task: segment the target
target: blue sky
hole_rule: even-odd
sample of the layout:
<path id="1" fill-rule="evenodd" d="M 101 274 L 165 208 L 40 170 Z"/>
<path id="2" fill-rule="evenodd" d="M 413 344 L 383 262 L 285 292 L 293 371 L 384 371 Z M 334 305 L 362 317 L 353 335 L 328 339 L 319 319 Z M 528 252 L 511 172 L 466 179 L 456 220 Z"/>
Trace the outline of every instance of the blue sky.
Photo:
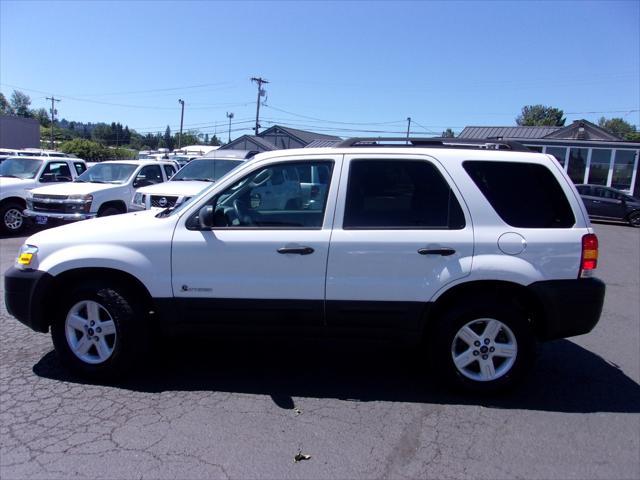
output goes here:
<path id="1" fill-rule="evenodd" d="M 404 132 L 410 115 L 414 134 L 437 135 L 449 126 L 458 132 L 466 125 L 513 125 L 523 105 L 542 103 L 564 109 L 568 123 L 579 118 L 619 117 L 640 126 L 640 1 L 519 2 L 185 2 L 163 1 L 119 2 L 0 1 L 0 6 L 0 90 L 8 97 L 15 87 L 32 96 L 32 107 L 47 107 L 45 97 L 52 94 L 63 100 L 57 106 L 60 117 L 80 121 L 119 121 L 143 133 L 179 127 L 180 112 L 179 97 L 186 101 L 184 126 L 227 138 L 227 111 L 234 113 L 232 138 L 252 131 L 257 89 L 250 79 L 253 75 L 268 79 L 266 105 L 261 108 L 261 127 L 277 124 L 343 136 Z"/>

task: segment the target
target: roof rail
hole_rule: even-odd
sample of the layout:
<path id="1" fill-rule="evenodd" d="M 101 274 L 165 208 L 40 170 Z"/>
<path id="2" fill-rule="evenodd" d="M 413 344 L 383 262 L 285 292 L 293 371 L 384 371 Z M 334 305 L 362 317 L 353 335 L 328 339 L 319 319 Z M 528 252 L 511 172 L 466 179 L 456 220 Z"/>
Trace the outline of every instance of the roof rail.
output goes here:
<path id="1" fill-rule="evenodd" d="M 445 137 L 419 138 L 383 137 L 357 137 L 347 139 L 333 146 L 334 148 L 355 147 L 419 147 L 442 148 L 462 148 L 475 149 L 506 150 L 526 152 L 530 152 L 530 150 L 522 144 L 514 141 L 496 140 L 482 140 L 464 139 Z"/>

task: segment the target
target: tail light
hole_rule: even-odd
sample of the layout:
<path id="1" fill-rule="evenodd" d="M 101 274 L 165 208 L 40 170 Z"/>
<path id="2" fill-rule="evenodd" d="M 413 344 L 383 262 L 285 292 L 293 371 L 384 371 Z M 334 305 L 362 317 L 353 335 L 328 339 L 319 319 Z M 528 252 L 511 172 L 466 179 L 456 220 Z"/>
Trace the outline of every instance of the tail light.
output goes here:
<path id="1" fill-rule="evenodd" d="M 587 234 L 582 237 L 582 251 L 581 256 L 580 277 L 583 278 L 592 276 L 593 270 L 597 268 L 598 250 L 598 240 L 596 234 Z"/>

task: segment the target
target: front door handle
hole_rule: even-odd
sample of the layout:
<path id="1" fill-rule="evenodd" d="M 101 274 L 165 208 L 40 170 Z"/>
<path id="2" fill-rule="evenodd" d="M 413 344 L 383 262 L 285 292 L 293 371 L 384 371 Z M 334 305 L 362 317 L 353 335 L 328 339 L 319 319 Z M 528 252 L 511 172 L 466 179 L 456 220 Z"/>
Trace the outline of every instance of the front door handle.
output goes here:
<path id="1" fill-rule="evenodd" d="M 452 255 L 456 252 L 455 249 L 449 248 L 430 249 L 426 248 L 422 248 L 417 251 L 417 252 L 422 255 L 435 255 L 448 256 Z"/>
<path id="2" fill-rule="evenodd" d="M 302 246 L 300 247 L 283 247 L 278 249 L 277 252 L 281 254 L 291 254 L 308 255 L 313 253 L 314 249 L 310 247 L 306 246 Z"/>

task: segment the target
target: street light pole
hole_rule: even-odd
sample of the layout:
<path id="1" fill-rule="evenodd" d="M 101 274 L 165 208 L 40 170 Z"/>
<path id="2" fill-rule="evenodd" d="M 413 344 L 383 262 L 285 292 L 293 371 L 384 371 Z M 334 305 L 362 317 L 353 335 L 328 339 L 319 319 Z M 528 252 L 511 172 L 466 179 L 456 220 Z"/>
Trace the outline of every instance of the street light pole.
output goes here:
<path id="1" fill-rule="evenodd" d="M 184 100 L 180 99 L 178 100 L 181 105 L 181 113 L 180 128 L 178 140 L 178 149 L 182 148 L 181 147 L 181 140 L 183 128 L 184 105 Z"/>

